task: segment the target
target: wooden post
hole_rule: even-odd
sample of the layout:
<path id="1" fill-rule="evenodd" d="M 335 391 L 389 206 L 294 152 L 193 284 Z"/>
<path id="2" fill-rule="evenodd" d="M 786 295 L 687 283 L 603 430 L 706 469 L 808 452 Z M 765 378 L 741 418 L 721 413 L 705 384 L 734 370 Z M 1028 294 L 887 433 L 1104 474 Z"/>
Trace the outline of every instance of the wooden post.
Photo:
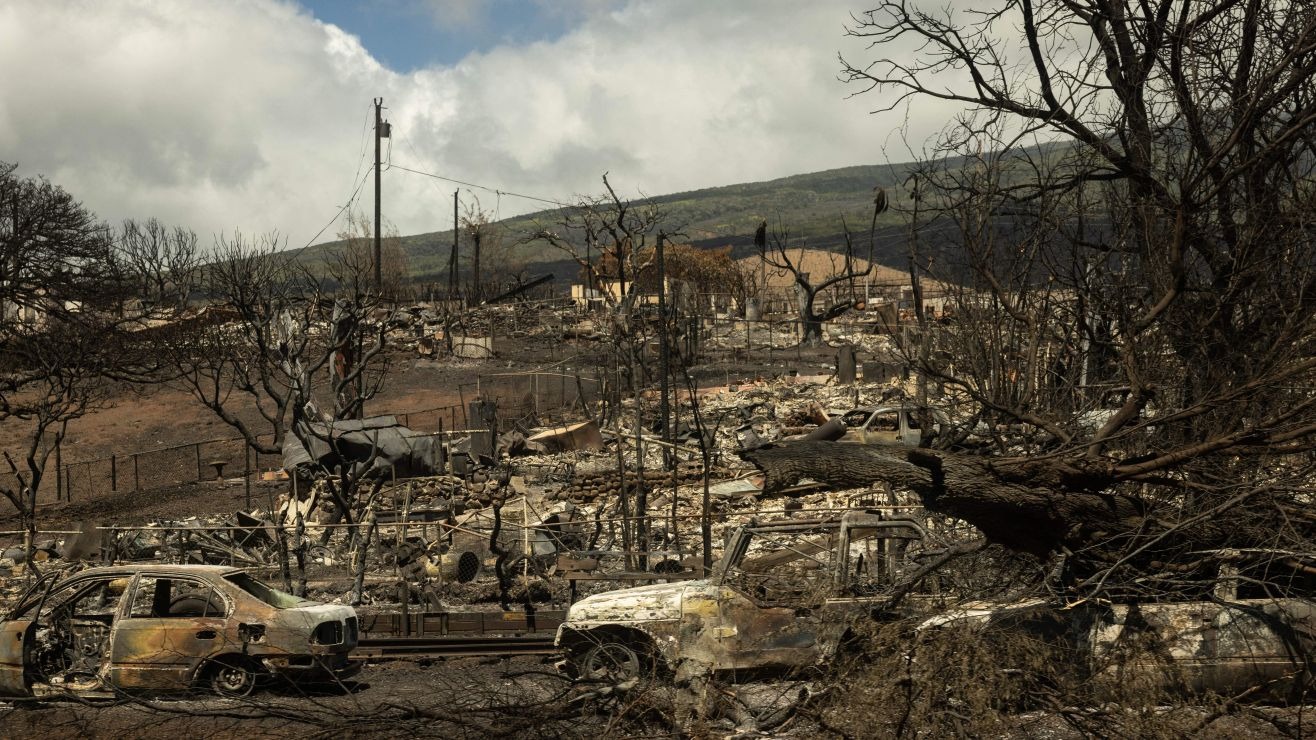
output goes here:
<path id="1" fill-rule="evenodd" d="M 62 440 L 57 440 L 55 447 L 56 486 L 56 497 L 57 501 L 62 500 L 64 491 L 67 485 L 67 472 L 62 464 Z"/>
<path id="2" fill-rule="evenodd" d="M 244 439 L 244 496 L 245 510 L 250 512 L 252 508 L 251 501 L 251 478 L 252 472 L 251 451 L 250 447 L 246 445 Z"/>
<path id="3" fill-rule="evenodd" d="M 529 521 L 527 495 L 522 494 L 522 511 L 523 519 L 522 523 L 523 541 L 523 587 L 528 591 L 530 585 L 528 571 L 531 554 L 529 539 Z M 529 598 L 527 595 L 527 603 L 529 603 Z"/>
<path id="4" fill-rule="evenodd" d="M 200 443 L 196 443 L 194 446 L 195 457 L 197 470 L 197 481 L 200 482 L 204 479 L 204 472 L 202 466 L 200 447 Z"/>
<path id="5" fill-rule="evenodd" d="M 287 541 L 285 537 L 284 516 L 278 514 L 272 490 L 267 489 L 270 514 L 275 521 L 275 531 L 276 541 L 279 557 L 280 572 L 285 590 L 289 592 L 293 590 L 288 557 Z M 296 499 L 296 477 L 292 476 L 293 488 L 293 498 Z"/>
<path id="6" fill-rule="evenodd" d="M 65 501 L 71 501 L 71 489 L 70 466 L 66 465 L 64 469 L 64 493 Z"/>
<path id="7" fill-rule="evenodd" d="M 638 561 L 639 570 L 648 571 L 648 552 L 650 544 L 648 521 L 647 485 L 645 481 L 645 469 L 641 393 L 637 385 L 636 396 L 635 437 L 636 462 L 635 473 L 636 477 L 635 490 L 636 536 L 634 541 L 639 552 Z"/>
<path id="8" fill-rule="evenodd" d="M 305 520 L 298 505 L 294 533 L 294 553 L 296 560 L 296 578 L 294 595 L 305 597 L 307 580 L 305 566 L 305 555 L 306 551 L 305 540 Z"/>

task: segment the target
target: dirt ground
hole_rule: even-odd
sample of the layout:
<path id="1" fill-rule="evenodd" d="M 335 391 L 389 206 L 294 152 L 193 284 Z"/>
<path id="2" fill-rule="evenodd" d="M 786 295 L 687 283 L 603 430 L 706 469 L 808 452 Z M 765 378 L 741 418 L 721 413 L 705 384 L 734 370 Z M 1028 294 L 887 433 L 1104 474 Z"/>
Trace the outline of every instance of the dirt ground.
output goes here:
<path id="1" fill-rule="evenodd" d="M 122 388 L 111 397 L 104 407 L 70 423 L 62 452 L 65 463 L 174 445 L 208 439 L 235 436 L 235 432 L 184 389 L 168 385 L 154 385 L 143 389 Z M 387 385 L 366 408 L 368 413 L 396 413 L 459 404 L 458 384 L 474 381 L 476 375 L 493 369 L 477 363 L 443 364 L 417 358 L 411 353 L 397 352 L 394 358 Z M 11 419 L 0 425 L 0 451 L 21 452 L 27 443 L 28 425 L 20 420 Z M 254 409 L 245 409 L 239 416 L 262 432 L 265 428 Z"/>
<path id="2" fill-rule="evenodd" d="M 126 698 L 117 702 L 80 703 L 70 701 L 0 702 L 0 738 L 67 737 L 94 738 L 240 738 L 255 740 L 292 737 L 321 738 L 405 737 L 430 738 L 769 737 L 848 737 L 842 728 L 829 728 L 828 718 L 847 711 L 844 685 L 818 705 L 799 712 L 766 734 L 741 726 L 727 716 L 695 721 L 682 733 L 672 732 L 670 723 L 686 695 L 661 678 L 639 693 L 620 698 L 581 698 L 585 690 L 556 674 L 550 660 L 525 656 L 506 659 L 457 659 L 429 664 L 399 661 L 368 665 L 354 680 L 339 687 L 271 687 L 239 700 L 191 696 L 168 698 Z M 1161 709 L 1163 722 L 1133 726 L 1196 727 L 1200 738 L 1282 738 L 1297 728 L 1313 730 L 1307 707 L 1259 707 L 1219 716 L 1192 708 Z M 1091 737 L 1092 721 L 1071 724 L 1058 712 L 1032 712 L 1013 715 L 998 727 L 1001 737 L 1065 740 Z M 763 717 L 771 712 L 766 708 L 798 693 L 804 681 L 767 681 L 722 688 L 725 696 L 733 694 Z M 889 735 L 874 717 L 867 738 Z M 1128 727 L 1112 726 L 1110 737 L 1127 737 Z M 617 718 L 621 707 L 631 711 L 628 723 Z M 1070 709 L 1076 715 L 1094 710 Z"/>
<path id="3" fill-rule="evenodd" d="M 432 664 L 392 662 L 369 666 L 342 687 L 271 687 L 239 700 L 204 697 L 128 698 L 118 702 L 81 703 L 68 701 L 0 702 L 0 737 L 167 738 L 192 737 L 221 738 L 347 737 L 408 736 L 422 737 L 577 736 L 578 719 L 568 720 L 557 710 L 570 685 L 541 659 L 523 657 L 507 659 L 460 659 Z"/>
<path id="4" fill-rule="evenodd" d="M 143 389 L 121 389 L 104 407 L 71 422 L 63 446 L 63 461 L 67 465 L 117 454 L 123 460 L 132 452 L 153 450 L 203 440 L 235 437 L 237 433 L 181 388 L 158 385 Z M 153 518 L 177 518 L 234 511 L 245 507 L 245 488 L 239 483 L 222 484 L 218 481 L 188 482 L 140 491 L 122 490 L 113 493 L 100 477 L 92 490 L 77 490 L 72 502 L 54 500 L 52 457 L 39 504 L 40 527 L 53 530 L 74 522 L 84 521 L 102 524 L 138 523 Z M 394 359 L 387 387 L 367 405 L 367 413 L 403 413 L 457 405 L 462 401 L 461 383 L 473 383 L 480 373 L 506 369 L 505 363 L 496 367 L 474 363 L 438 363 L 399 352 Z M 0 425 L 0 448 L 22 464 L 29 426 L 21 420 L 11 419 Z M 252 507 L 267 509 L 271 483 L 252 485 Z M 0 514 L 0 530 L 13 528 L 17 513 L 6 503 Z M 240 415 L 258 431 L 269 428 L 251 408 Z M 263 468 L 275 464 L 276 458 L 260 458 Z M 121 482 L 129 475 L 121 461 Z M 434 422 L 427 417 L 419 423 Z"/>

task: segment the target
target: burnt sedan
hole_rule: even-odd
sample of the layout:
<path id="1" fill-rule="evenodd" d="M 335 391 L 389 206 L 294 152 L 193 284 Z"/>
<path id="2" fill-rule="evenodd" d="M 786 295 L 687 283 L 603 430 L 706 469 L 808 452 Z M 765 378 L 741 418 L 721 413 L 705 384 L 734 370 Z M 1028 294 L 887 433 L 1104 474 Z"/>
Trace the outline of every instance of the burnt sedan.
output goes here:
<path id="1" fill-rule="evenodd" d="M 240 570 L 225 566 L 152 564 L 93 568 L 70 575 L 50 574 L 29 589 L 0 625 L 0 695 L 21 697 L 63 695 L 103 697 L 125 692 L 168 692 L 206 687 L 222 695 L 239 696 L 250 693 L 261 680 L 277 676 L 297 680 L 345 679 L 361 666 L 348 658 L 357 641 L 357 617 L 352 607 L 312 602 L 272 588 Z"/>

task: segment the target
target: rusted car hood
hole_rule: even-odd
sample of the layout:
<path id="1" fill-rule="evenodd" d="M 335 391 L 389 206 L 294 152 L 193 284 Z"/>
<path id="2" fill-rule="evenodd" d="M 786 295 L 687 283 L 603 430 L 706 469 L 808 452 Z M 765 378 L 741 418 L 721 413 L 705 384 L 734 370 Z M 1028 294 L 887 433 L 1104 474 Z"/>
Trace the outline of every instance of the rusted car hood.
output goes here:
<path id="1" fill-rule="evenodd" d="M 613 591 L 588 597 L 571 606 L 567 616 L 567 623 L 611 622 L 639 622 L 680 618 L 682 598 L 687 588 L 703 582 L 656 584 Z"/>

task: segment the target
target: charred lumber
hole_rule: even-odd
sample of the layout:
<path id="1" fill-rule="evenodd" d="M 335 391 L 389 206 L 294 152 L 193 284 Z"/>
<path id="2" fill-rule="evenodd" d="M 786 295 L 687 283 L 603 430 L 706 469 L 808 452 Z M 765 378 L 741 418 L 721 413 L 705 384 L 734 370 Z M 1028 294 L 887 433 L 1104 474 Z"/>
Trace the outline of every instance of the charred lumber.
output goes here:
<path id="1" fill-rule="evenodd" d="M 528 282 L 520 284 L 498 295 L 484 301 L 482 305 L 491 305 L 517 296 L 526 291 L 553 280 L 555 276 L 550 273 L 534 279 Z"/>

